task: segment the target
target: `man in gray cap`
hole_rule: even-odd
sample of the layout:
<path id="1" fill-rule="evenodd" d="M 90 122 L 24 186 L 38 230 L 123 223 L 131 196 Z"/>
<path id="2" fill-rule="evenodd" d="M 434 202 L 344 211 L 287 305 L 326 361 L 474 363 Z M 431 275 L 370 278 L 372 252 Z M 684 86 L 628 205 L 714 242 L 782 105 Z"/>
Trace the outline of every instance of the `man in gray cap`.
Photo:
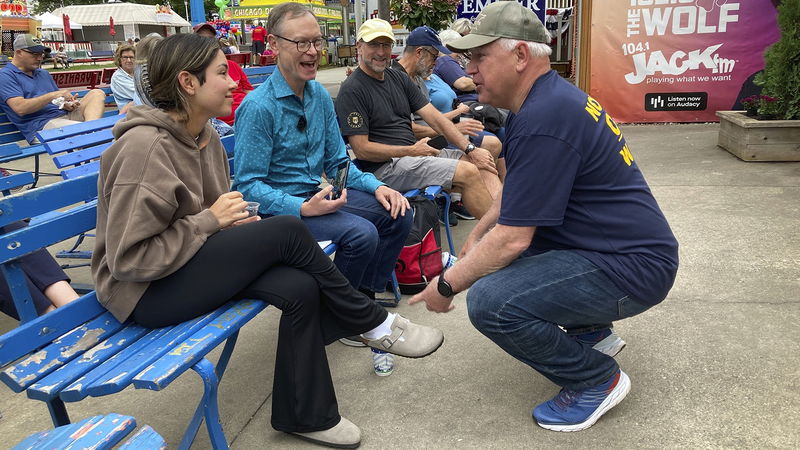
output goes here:
<path id="1" fill-rule="evenodd" d="M 0 107 L 28 141 L 33 142 L 37 131 L 44 129 L 55 128 L 100 118 L 104 110 L 105 94 L 102 90 L 94 89 L 88 92 L 83 98 L 79 99 L 68 90 L 59 90 L 49 72 L 40 68 L 45 52 L 51 50 L 44 46 L 39 39 L 29 34 L 21 34 L 16 36 L 13 44 L 14 54 L 11 64 L 6 65 L 0 72 Z"/>
<path id="2" fill-rule="evenodd" d="M 429 311 L 450 312 L 454 295 L 472 286 L 467 295 L 468 314 L 473 325 L 501 348 L 563 388 L 554 398 L 535 407 L 531 415 L 541 427 L 558 431 L 586 430 L 627 395 L 631 381 L 612 358 L 626 345 L 611 329 L 612 322 L 641 313 L 662 301 L 672 287 L 678 267 L 678 245 L 618 127 L 599 103 L 549 69 L 550 35 L 534 13 L 513 0 L 488 5 L 477 18 L 470 34 L 447 44 L 456 52 L 472 52 L 467 71 L 476 83 L 480 102 L 511 110 L 503 156 L 508 170 L 501 194 L 467 239 L 458 262 L 435 280 L 409 303 L 425 302 Z"/>

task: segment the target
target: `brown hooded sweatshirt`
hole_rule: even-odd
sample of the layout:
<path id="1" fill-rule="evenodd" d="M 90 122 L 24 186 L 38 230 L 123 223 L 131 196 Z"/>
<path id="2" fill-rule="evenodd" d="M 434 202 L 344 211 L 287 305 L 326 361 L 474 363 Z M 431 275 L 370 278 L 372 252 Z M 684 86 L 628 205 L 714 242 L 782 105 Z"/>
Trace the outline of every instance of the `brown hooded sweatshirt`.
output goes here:
<path id="1" fill-rule="evenodd" d="M 128 116 L 113 127 L 115 142 L 101 156 L 98 184 L 97 231 L 92 263 L 92 272 L 100 302 L 120 321 L 127 319 L 152 281 L 166 277 L 181 268 L 220 227 L 217 219 L 208 208 L 230 187 L 229 168 L 225 151 L 216 132 L 207 124 L 196 141 L 183 126 L 176 122 L 164 111 L 144 106 L 129 109 Z"/>

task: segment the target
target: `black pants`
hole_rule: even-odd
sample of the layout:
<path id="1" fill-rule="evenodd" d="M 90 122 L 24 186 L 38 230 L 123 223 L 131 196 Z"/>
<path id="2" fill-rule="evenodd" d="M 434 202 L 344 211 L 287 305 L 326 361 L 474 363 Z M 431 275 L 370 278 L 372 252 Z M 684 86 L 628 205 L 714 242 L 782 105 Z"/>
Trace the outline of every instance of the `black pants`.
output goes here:
<path id="1" fill-rule="evenodd" d="M 278 216 L 221 231 L 211 236 L 199 251 L 181 269 L 162 279 L 152 282 L 133 312 L 133 320 L 147 327 L 160 327 L 179 323 L 211 311 L 231 299 L 252 298 L 264 300 L 282 311 L 280 323 L 273 390 L 272 426 L 279 431 L 307 432 L 328 429 L 340 421 L 336 399 L 324 346 L 340 338 L 369 331 L 382 323 L 389 313 L 354 289 L 319 247 L 300 219 L 292 216 Z"/>
<path id="2" fill-rule="evenodd" d="M 30 293 L 37 312 L 40 315 L 53 304 L 42 292 L 51 285 L 59 281 L 71 281 L 47 250 L 40 249 L 17 260 L 26 277 L 27 288 Z M 0 273 L 0 311 L 19 321 L 19 316 L 6 280 L 2 273 Z M 19 221 L 0 228 L 0 234 L 4 234 L 27 226 L 27 222 Z"/>

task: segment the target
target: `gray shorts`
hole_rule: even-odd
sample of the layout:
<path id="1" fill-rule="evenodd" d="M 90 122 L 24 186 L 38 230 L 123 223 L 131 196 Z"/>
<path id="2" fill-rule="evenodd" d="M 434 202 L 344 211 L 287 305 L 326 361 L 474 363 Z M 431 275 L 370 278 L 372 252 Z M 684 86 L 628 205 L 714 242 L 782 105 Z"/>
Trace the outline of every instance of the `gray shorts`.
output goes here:
<path id="1" fill-rule="evenodd" d="M 406 157 L 394 158 L 379 169 L 373 173 L 378 179 L 398 191 L 402 192 L 431 185 L 441 185 L 445 189 L 450 189 L 458 161 L 465 155 L 462 150 L 446 148 L 441 150 L 438 156 L 418 157 Z"/>

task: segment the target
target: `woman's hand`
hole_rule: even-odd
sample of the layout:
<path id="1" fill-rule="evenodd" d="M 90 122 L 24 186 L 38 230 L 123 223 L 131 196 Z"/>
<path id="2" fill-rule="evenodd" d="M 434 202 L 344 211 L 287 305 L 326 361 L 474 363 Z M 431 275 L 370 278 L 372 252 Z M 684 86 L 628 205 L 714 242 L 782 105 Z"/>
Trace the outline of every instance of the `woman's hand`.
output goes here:
<path id="1" fill-rule="evenodd" d="M 221 228 L 225 228 L 233 224 L 238 221 L 248 218 L 248 212 L 246 211 L 247 203 L 240 192 L 232 191 L 221 195 L 209 209 L 217 219 Z"/>

